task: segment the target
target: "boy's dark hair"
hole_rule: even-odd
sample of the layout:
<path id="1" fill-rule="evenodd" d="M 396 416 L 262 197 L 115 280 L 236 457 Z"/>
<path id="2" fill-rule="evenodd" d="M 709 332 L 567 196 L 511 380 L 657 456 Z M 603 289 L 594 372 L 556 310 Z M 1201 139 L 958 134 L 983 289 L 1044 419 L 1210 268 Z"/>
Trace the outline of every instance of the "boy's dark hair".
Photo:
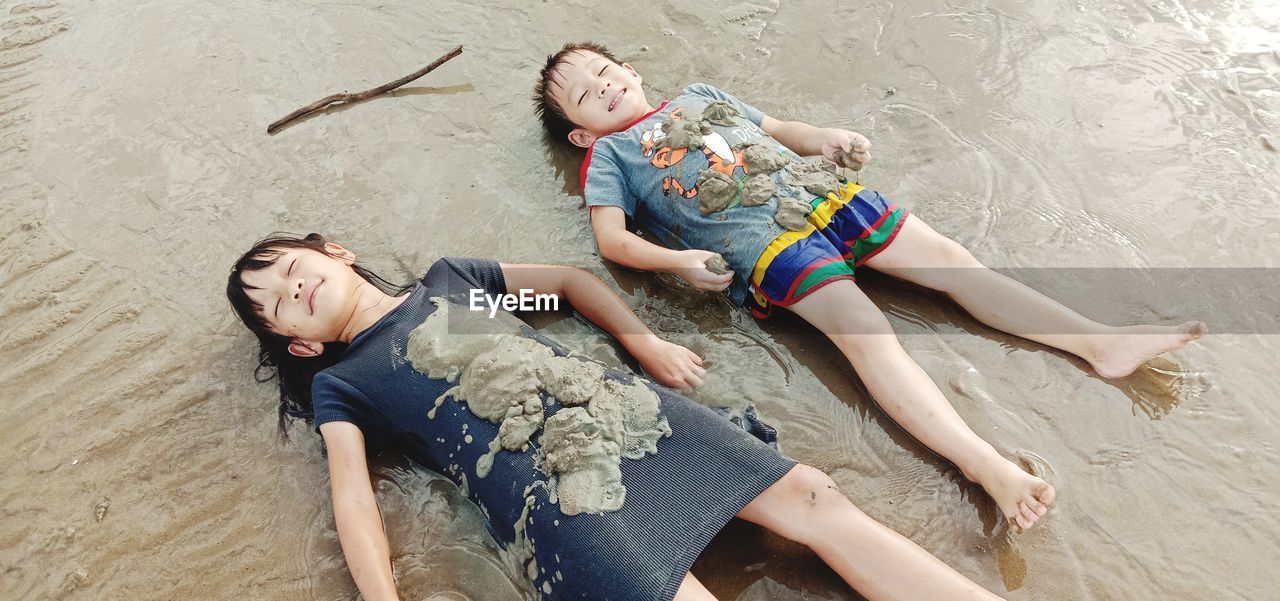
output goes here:
<path id="1" fill-rule="evenodd" d="M 288 440 L 287 429 L 290 419 L 299 418 L 310 424 L 314 416 L 311 393 L 312 380 L 317 373 L 337 363 L 346 347 L 343 343 L 326 343 L 322 354 L 315 357 L 296 357 L 287 350 L 292 339 L 273 332 L 266 320 L 263 307 L 248 296 L 247 291 L 255 288 L 246 284 L 242 278 L 243 273 L 261 270 L 272 265 L 285 249 L 307 249 L 333 256 L 325 247 L 327 241 L 320 234 L 312 233 L 304 237 L 286 233 L 275 233 L 257 242 L 236 261 L 228 278 L 227 296 L 237 316 L 259 340 L 259 363 L 254 373 L 256 381 L 265 382 L 278 377 L 280 392 L 280 403 L 278 411 L 278 429 L 282 439 Z M 410 286 L 397 286 L 358 265 L 352 265 L 352 269 L 361 277 L 388 294 L 400 294 Z"/>
<path id="2" fill-rule="evenodd" d="M 553 88 L 559 85 L 555 78 L 556 69 L 571 54 L 578 52 L 592 52 L 600 55 L 616 64 L 622 64 L 603 44 L 587 41 L 588 42 L 567 43 L 557 52 L 548 56 L 546 61 L 540 72 L 538 81 L 535 83 L 531 97 L 534 105 L 534 112 L 540 119 L 545 131 L 552 140 L 561 144 L 568 144 L 567 135 L 578 126 L 568 119 L 563 109 L 554 99 L 551 93 Z"/>

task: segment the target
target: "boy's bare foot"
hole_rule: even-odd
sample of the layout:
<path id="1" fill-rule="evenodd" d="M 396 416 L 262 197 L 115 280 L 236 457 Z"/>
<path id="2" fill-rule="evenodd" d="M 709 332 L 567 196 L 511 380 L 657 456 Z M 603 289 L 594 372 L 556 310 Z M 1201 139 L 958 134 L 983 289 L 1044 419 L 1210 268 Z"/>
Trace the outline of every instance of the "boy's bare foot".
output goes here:
<path id="1" fill-rule="evenodd" d="M 1056 492 L 1053 486 L 1039 477 L 1030 473 L 1007 459 L 996 456 L 983 472 L 983 475 L 965 473 L 966 477 L 982 486 L 995 501 L 1011 527 L 1016 532 L 1022 532 L 1030 528 L 1042 517 L 1046 514 L 1055 501 Z"/>
<path id="2" fill-rule="evenodd" d="M 1085 357 L 1099 375 L 1105 378 L 1121 378 L 1131 374 L 1146 361 L 1160 354 L 1177 350 L 1208 332 L 1207 327 L 1203 322 L 1190 321 L 1177 326 L 1153 326 L 1149 325 L 1120 327 L 1114 329 L 1116 333 L 1097 335 L 1097 349 L 1093 357 Z"/>

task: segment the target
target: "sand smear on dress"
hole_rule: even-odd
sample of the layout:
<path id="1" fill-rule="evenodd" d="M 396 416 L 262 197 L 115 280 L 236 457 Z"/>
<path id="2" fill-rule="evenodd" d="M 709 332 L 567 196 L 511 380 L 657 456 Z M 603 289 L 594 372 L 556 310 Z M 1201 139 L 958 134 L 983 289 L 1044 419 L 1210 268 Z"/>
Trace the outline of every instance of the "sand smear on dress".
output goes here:
<path id="1" fill-rule="evenodd" d="M 455 385 L 434 401 L 437 408 L 451 397 L 465 404 L 472 413 L 501 426 L 487 453 L 476 463 L 477 476 L 486 477 L 498 452 L 527 450 L 531 439 L 542 431 L 536 462 L 550 477 L 547 487 L 552 499 L 566 515 L 620 510 L 627 492 L 621 480 L 620 462 L 623 457 L 637 460 L 657 452 L 657 440 L 672 433 L 666 418 L 659 415 L 659 399 L 654 392 L 638 380 L 627 382 L 605 377 L 602 364 L 573 357 L 557 357 L 549 347 L 520 335 L 519 322 L 511 317 L 490 319 L 477 312 L 453 311 L 449 303 L 439 297 L 431 299 L 439 308 L 410 335 L 408 357 L 415 368 L 433 378 L 444 378 Z M 556 398 L 563 408 L 546 419 L 541 392 Z M 427 418 L 434 418 L 434 407 Z"/>

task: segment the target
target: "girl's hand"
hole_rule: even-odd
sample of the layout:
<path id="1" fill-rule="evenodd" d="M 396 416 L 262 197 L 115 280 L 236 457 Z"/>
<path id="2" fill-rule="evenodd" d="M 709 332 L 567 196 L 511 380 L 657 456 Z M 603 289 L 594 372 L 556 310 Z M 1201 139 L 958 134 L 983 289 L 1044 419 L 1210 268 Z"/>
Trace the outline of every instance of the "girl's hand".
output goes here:
<path id="1" fill-rule="evenodd" d="M 661 339 L 654 335 L 646 336 L 636 349 L 629 349 L 639 362 L 646 374 L 659 383 L 674 388 L 693 388 L 701 386 L 706 372 L 702 365 L 702 360 L 697 354 L 682 346 Z"/>
<path id="2" fill-rule="evenodd" d="M 870 161 L 870 141 L 861 134 L 846 130 L 830 128 L 822 130 L 822 153 L 824 157 L 839 165 L 858 171 Z"/>
<path id="3" fill-rule="evenodd" d="M 716 252 L 691 249 L 677 252 L 677 263 L 675 267 L 669 270 L 688 282 L 696 289 L 706 291 L 721 291 L 727 288 L 732 281 L 733 276 L 732 272 L 721 274 L 714 273 L 708 269 L 707 262 L 712 259 L 719 256 Z"/>

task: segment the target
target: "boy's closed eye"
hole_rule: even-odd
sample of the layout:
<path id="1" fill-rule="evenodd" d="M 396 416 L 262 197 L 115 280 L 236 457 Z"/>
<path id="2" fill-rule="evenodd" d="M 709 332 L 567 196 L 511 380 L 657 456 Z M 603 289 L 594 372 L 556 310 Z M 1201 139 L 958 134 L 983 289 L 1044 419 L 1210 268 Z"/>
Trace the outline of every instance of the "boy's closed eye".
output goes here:
<path id="1" fill-rule="evenodd" d="M 584 90 L 582 94 L 578 99 L 577 104 L 580 105 L 585 98 L 588 92 L 587 90 Z M 597 75 L 598 77 L 602 76 L 607 69 L 609 65 L 606 63 L 598 73 Z"/>

